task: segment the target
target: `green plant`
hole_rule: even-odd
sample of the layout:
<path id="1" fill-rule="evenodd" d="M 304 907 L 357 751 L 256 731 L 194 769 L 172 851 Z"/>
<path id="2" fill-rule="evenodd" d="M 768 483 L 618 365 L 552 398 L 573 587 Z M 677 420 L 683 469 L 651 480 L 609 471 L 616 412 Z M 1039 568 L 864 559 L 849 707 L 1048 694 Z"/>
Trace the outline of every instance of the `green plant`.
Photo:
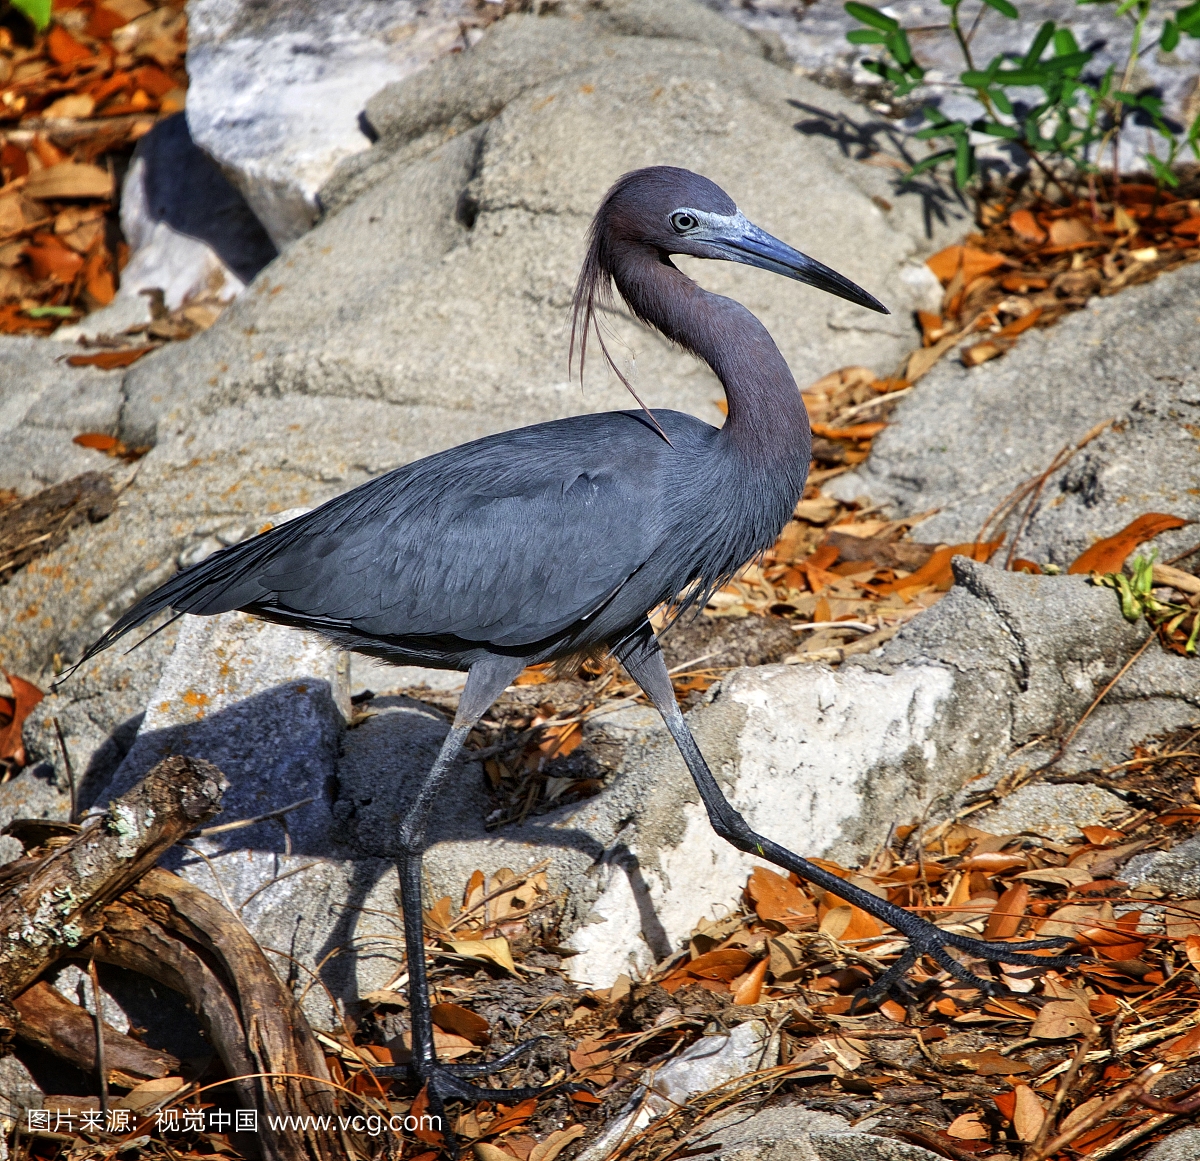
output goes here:
<path id="1" fill-rule="evenodd" d="M 1143 616 L 1155 630 L 1163 630 L 1168 637 L 1179 631 L 1188 635 L 1177 649 L 1187 655 L 1195 655 L 1200 634 L 1200 614 L 1189 605 L 1162 601 L 1153 594 L 1153 568 L 1157 552 L 1151 550 L 1149 556 L 1138 555 L 1131 563 L 1131 577 L 1119 572 L 1095 576 L 1092 581 L 1098 585 L 1114 589 L 1119 595 L 1123 616 L 1133 623 Z M 1184 622 L 1191 617 L 1190 633 Z"/>
<path id="2" fill-rule="evenodd" d="M 52 8 L 52 0 L 10 0 L 13 7 L 24 14 L 39 32 L 45 29 L 50 23 Z"/>
<path id="3" fill-rule="evenodd" d="M 920 140 L 946 140 L 947 146 L 916 163 L 908 173 L 910 178 L 943 162 L 953 161 L 956 185 L 964 189 L 978 173 L 973 131 L 1019 144 L 1050 177 L 1050 166 L 1065 163 L 1074 176 L 1096 172 L 1092 156 L 1100 157 L 1111 143 L 1115 147 L 1127 115 L 1140 112 L 1167 146 L 1165 159 L 1152 153 L 1146 158 L 1160 184 L 1177 185 L 1173 167 L 1185 145 L 1200 159 L 1200 115 L 1182 137 L 1165 116 L 1160 97 L 1128 91 L 1154 0 L 1120 0 L 1116 14 L 1131 16 L 1132 28 L 1125 69 L 1119 83 L 1112 66 L 1098 79 L 1083 75 L 1094 54 L 1080 48 L 1070 30 L 1047 20 L 1023 53 L 1007 52 L 996 56 L 983 68 L 977 68 L 971 53 L 970 35 L 964 35 L 959 15 L 963 0 L 941 0 L 949 10 L 947 27 L 954 34 L 966 67 L 959 75 L 958 87 L 971 92 L 986 114 L 971 122 L 951 118 L 931 104 L 922 109 L 927 124 L 914 135 Z M 865 61 L 863 66 L 891 85 L 896 98 L 906 96 L 923 83 L 926 73 L 914 57 L 905 30 L 896 20 L 868 4 L 847 2 L 845 12 L 868 27 L 847 33 L 850 43 L 881 46 L 881 59 Z M 1166 52 L 1174 50 L 1183 34 L 1200 39 L 1200 0 L 1196 0 L 1165 21 L 1158 44 Z M 981 0 L 1007 19 L 1017 19 L 1020 11 L 1008 0 Z M 1013 96 L 1016 89 L 1040 89 L 1042 98 L 1029 105 Z M 1080 3 L 1118 3 L 1114 0 L 1076 0 Z"/>

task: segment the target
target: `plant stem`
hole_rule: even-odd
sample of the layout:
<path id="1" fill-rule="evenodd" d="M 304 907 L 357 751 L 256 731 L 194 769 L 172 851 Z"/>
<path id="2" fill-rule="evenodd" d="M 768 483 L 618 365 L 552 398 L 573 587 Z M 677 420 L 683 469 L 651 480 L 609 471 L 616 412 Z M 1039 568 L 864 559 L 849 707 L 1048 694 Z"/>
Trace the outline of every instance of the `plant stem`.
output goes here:
<path id="1" fill-rule="evenodd" d="M 959 19 L 958 12 L 961 0 L 955 0 L 950 6 L 949 26 L 958 42 L 968 68 L 972 72 L 975 68 L 968 40 L 964 37 Z"/>

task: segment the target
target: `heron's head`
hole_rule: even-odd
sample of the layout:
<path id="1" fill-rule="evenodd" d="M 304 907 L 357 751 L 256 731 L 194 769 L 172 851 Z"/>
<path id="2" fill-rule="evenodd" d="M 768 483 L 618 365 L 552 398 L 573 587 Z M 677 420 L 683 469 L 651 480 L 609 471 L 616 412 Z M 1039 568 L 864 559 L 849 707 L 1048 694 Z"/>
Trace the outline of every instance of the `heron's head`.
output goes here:
<path id="1" fill-rule="evenodd" d="M 653 246 L 665 260 L 674 254 L 742 263 L 803 282 L 885 315 L 889 310 L 872 295 L 827 266 L 775 238 L 749 220 L 720 186 L 700 174 L 668 165 L 657 165 L 627 173 L 607 192 L 592 225 L 592 244 L 602 265 L 625 245 Z"/>

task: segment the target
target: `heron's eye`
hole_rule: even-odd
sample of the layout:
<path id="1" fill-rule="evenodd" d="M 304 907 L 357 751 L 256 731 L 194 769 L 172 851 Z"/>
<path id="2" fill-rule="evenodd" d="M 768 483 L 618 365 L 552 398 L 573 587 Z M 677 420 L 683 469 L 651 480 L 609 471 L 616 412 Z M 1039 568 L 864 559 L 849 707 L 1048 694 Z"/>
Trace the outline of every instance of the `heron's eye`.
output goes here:
<path id="1" fill-rule="evenodd" d="M 696 228 L 699 224 L 697 218 L 691 213 L 687 211 L 677 211 L 671 215 L 670 220 L 672 227 L 677 233 L 684 234 Z"/>

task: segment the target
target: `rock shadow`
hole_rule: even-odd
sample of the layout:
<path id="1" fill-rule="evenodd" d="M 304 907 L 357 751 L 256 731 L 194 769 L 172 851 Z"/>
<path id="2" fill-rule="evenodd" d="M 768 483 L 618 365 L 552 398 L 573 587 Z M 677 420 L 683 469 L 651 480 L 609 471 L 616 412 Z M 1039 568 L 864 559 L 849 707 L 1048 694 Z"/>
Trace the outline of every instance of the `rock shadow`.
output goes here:
<path id="1" fill-rule="evenodd" d="M 861 163 L 895 167 L 890 183 L 896 198 L 917 196 L 921 201 L 926 236 L 932 238 L 935 224 L 946 225 L 962 213 L 969 213 L 969 206 L 960 192 L 943 184 L 932 174 L 922 174 L 908 181 L 904 173 L 921 159 L 912 155 L 912 140 L 894 123 L 883 118 L 861 120 L 795 99 L 789 99 L 788 104 L 809 116 L 794 125 L 795 130 L 805 136 L 827 138 L 835 143 L 844 157 Z"/>

